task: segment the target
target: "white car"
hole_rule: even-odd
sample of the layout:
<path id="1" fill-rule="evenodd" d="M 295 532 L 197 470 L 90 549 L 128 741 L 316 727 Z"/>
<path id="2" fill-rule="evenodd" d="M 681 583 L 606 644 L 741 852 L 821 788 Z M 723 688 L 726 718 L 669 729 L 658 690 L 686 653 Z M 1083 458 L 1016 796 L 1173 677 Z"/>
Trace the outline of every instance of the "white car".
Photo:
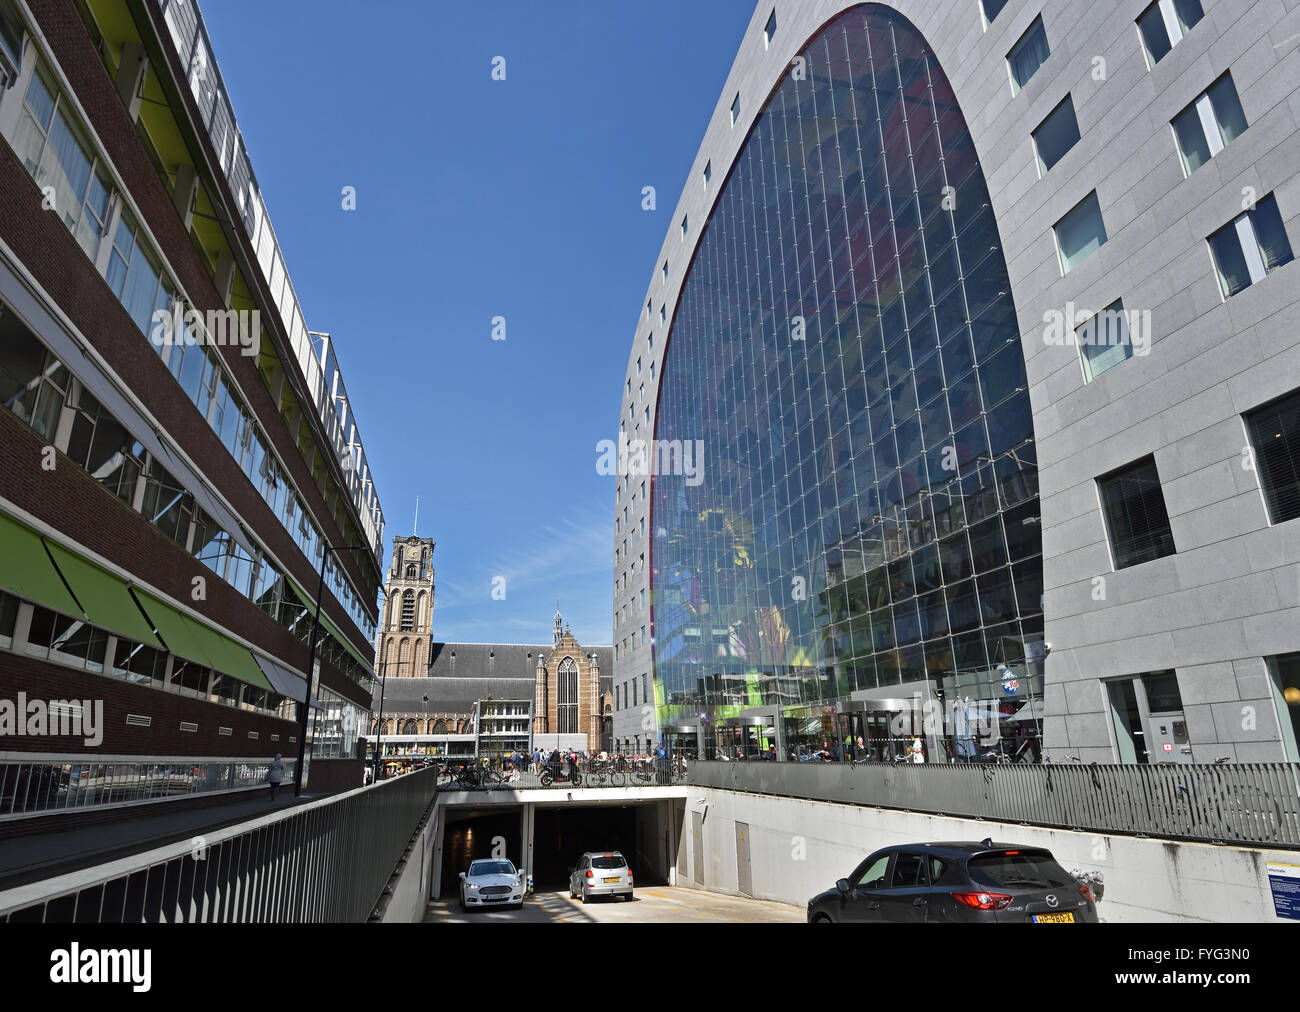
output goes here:
<path id="1" fill-rule="evenodd" d="M 580 897 L 585 905 L 594 896 L 621 896 L 628 900 L 633 899 L 633 874 L 622 854 L 616 851 L 610 852 L 585 852 L 576 866 L 570 870 L 570 898 Z"/>
<path id="2" fill-rule="evenodd" d="M 507 907 L 522 908 L 524 893 L 523 876 L 508 859 L 482 859 L 471 862 L 468 872 L 460 872 L 460 903 L 463 911 L 488 907 Z"/>

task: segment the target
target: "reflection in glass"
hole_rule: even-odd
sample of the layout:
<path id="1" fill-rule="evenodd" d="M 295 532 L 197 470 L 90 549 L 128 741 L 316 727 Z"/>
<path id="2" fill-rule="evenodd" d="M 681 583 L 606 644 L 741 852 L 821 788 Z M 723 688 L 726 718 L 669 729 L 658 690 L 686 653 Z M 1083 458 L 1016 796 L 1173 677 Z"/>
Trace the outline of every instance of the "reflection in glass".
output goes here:
<path id="1" fill-rule="evenodd" d="M 655 439 L 703 441 L 702 481 L 657 474 L 651 488 L 653 650 L 659 724 L 705 722 L 706 754 L 737 758 L 778 744 L 778 758 L 799 761 L 826 747 L 848 757 L 845 736 L 869 731 L 878 758 L 892 749 L 886 716 L 836 713 L 854 691 L 907 697 L 930 682 L 980 701 L 977 711 L 1035 731 L 1041 718 L 1041 665 L 1025 657 L 1041 634 L 1041 545 L 1037 517 L 1036 459 L 1019 330 L 995 221 L 968 129 L 935 56 L 909 22 L 890 10 L 870 5 L 841 14 L 805 47 L 807 79 L 786 79 L 762 110 L 705 226 L 677 308 L 664 365 Z M 748 733 L 731 719 L 769 706 L 773 730 Z M 1006 534 L 1001 512 L 1014 507 L 1016 531 Z M 793 318 L 803 317 L 805 340 L 791 340 Z"/>

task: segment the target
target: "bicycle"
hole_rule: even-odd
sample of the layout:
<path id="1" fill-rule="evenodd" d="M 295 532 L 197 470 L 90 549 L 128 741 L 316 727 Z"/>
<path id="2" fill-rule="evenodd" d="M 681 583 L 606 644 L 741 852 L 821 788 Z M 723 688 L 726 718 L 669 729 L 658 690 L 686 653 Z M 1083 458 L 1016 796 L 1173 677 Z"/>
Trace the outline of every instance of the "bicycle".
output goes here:
<path id="1" fill-rule="evenodd" d="M 629 768 L 627 772 L 627 777 L 629 781 L 634 781 L 633 786 L 643 786 L 653 784 L 655 779 L 654 773 L 653 769 L 641 763 L 633 763 Z"/>
<path id="2" fill-rule="evenodd" d="M 593 761 L 588 764 L 585 781 L 587 787 L 602 787 L 606 786 L 619 787 L 624 786 L 625 776 L 611 763 L 602 763 Z"/>
<path id="3" fill-rule="evenodd" d="M 441 768 L 438 774 L 438 785 L 440 789 L 446 787 L 457 787 L 461 789 L 480 789 L 483 785 L 483 775 L 482 768 L 475 763 L 448 763 Z"/>
<path id="4" fill-rule="evenodd" d="M 1189 802 L 1177 820 L 1186 834 L 1202 823 L 1212 837 L 1216 834 L 1223 841 L 1269 841 L 1277 838 L 1283 821 L 1279 800 L 1257 786 L 1224 784 L 1215 776 L 1207 786 L 1209 805 L 1201 805 L 1200 820 L 1195 807 L 1196 799 L 1189 784 L 1175 784 L 1180 798 Z M 1210 772 L 1231 762 L 1230 755 L 1212 760 Z M 1196 778 L 1197 784 L 1205 783 L 1205 778 L 1198 774 Z"/>

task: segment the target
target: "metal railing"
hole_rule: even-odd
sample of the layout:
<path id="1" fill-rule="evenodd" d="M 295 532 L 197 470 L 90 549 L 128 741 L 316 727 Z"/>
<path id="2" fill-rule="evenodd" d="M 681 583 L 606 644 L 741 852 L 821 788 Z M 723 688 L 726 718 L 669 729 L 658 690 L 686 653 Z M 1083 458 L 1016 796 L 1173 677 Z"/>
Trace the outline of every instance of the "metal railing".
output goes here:
<path id="1" fill-rule="evenodd" d="M 0 819 L 34 814 L 133 803 L 143 801 L 253 788 L 265 785 L 270 760 L 210 759 L 206 758 L 148 761 L 88 762 L 79 757 L 75 759 L 0 763 Z M 284 783 L 291 784 L 296 775 L 296 761 L 284 761 Z"/>
<path id="2" fill-rule="evenodd" d="M 508 764 L 475 762 L 472 758 L 454 760 L 436 765 L 439 790 L 448 791 L 481 790 L 531 790 L 557 788 L 644 787 L 680 786 L 686 783 L 686 764 L 671 760 L 635 762 L 631 761 L 600 763 L 594 760 L 578 760 L 576 777 L 567 759 L 557 767 L 545 763 L 537 764 L 526 763 L 518 768 Z"/>
<path id="3" fill-rule="evenodd" d="M 287 810 L 118 861 L 0 892 L 0 923 L 364 922 L 371 917 L 389 880 L 435 800 L 435 772 L 429 769 Z"/>
<path id="4" fill-rule="evenodd" d="M 692 762 L 686 779 L 690 785 L 1090 832 L 1300 849 L 1300 763 L 1209 765 L 1007 765 L 851 764 Z"/>

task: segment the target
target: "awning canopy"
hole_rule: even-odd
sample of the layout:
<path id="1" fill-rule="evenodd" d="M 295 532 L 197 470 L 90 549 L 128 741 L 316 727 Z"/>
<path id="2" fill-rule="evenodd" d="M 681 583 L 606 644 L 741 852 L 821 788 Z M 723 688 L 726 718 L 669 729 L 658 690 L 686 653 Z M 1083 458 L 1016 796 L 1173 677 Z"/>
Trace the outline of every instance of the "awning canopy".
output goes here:
<path id="1" fill-rule="evenodd" d="M 360 663 L 366 671 L 373 673 L 374 669 L 374 662 L 368 659 L 357 649 L 328 616 L 323 606 L 320 611 L 320 626 L 338 641 L 350 655 Z M 291 577 L 286 572 L 285 577 L 289 585 L 311 616 L 315 614 L 316 606 L 314 599 Z"/>
<path id="2" fill-rule="evenodd" d="M 123 581 L 59 545 L 47 540 L 49 550 L 68 585 L 72 588 L 91 624 L 153 647 L 161 646 Z"/>
<path id="3" fill-rule="evenodd" d="M 177 610 L 147 592 L 136 591 L 140 603 L 171 652 L 257 687 L 273 691 L 273 687 L 254 660 L 249 650 Z"/>
<path id="4" fill-rule="evenodd" d="M 44 542 L 36 532 L 0 513 L 0 586 L 19 596 L 69 616 L 85 617 L 84 612 L 65 586 L 59 572 L 47 553 Z"/>
<path id="5" fill-rule="evenodd" d="M 253 658 L 270 683 L 274 692 L 302 703 L 306 695 L 307 689 L 307 681 L 296 673 L 276 661 L 254 653 Z M 321 708 L 319 700 L 313 696 L 310 703 L 313 708 Z"/>

